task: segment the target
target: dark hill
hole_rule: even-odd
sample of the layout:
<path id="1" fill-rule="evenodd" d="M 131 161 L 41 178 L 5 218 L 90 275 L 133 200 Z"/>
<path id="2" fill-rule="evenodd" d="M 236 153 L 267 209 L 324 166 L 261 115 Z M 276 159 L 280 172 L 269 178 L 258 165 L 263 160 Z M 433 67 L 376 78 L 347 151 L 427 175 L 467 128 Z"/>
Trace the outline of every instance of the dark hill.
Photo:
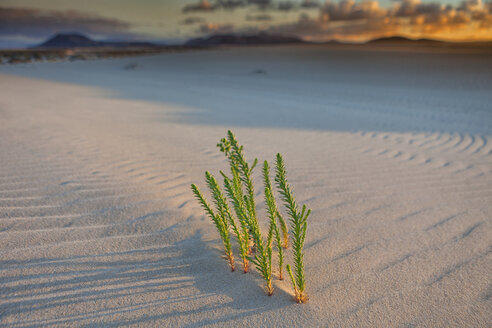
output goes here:
<path id="1" fill-rule="evenodd" d="M 45 48 L 64 48 L 85 47 L 95 47 L 100 46 L 99 42 L 92 40 L 85 36 L 80 34 L 57 34 L 43 43 L 36 47 Z"/>
<path id="2" fill-rule="evenodd" d="M 375 39 L 368 42 L 366 43 L 372 44 L 377 43 L 381 44 L 398 43 L 413 43 L 417 42 L 422 43 L 442 43 L 441 41 L 428 39 L 411 39 L 404 37 L 398 36 L 394 36 L 392 37 L 388 37 Z"/>
<path id="3" fill-rule="evenodd" d="M 197 38 L 191 39 L 184 44 L 187 46 L 203 46 L 226 45 L 254 45 L 277 44 L 290 44 L 303 43 L 304 41 L 298 37 L 292 36 L 287 36 L 267 34 L 244 35 L 228 34 L 218 34 L 203 38 Z"/>
<path id="4" fill-rule="evenodd" d="M 140 48 L 147 48 L 158 47 L 155 44 L 147 42 L 120 42 L 100 41 L 96 41 L 89 38 L 81 34 L 74 33 L 72 34 L 57 34 L 49 39 L 43 43 L 34 48 L 87 48 L 104 47 L 127 48 L 131 47 Z"/>

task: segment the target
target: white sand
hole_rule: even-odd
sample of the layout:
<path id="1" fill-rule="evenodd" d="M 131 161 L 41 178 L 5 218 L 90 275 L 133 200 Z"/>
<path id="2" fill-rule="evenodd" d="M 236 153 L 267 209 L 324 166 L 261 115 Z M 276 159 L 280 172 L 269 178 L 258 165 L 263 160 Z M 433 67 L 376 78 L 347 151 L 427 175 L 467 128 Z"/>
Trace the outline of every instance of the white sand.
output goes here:
<path id="1" fill-rule="evenodd" d="M 366 50 L 276 47 L 170 54 L 141 58 L 85 62 L 0 66 L 0 326 L 11 327 L 121 325 L 169 327 L 185 326 L 486 327 L 492 322 L 492 62 L 489 55 L 473 53 L 445 53 Z M 193 181 L 204 187 L 202 173 L 227 167 L 215 144 L 231 127 L 250 156 L 272 160 L 276 151 L 283 152 L 297 199 L 313 208 L 305 250 L 309 304 L 294 304 L 289 281 L 274 281 L 275 296 L 265 296 L 259 274 L 230 273 L 223 259 L 217 232 L 194 200 L 188 186 Z M 122 68 L 133 61 L 139 66 L 130 72 Z M 251 73 L 260 69 L 267 74 Z"/>

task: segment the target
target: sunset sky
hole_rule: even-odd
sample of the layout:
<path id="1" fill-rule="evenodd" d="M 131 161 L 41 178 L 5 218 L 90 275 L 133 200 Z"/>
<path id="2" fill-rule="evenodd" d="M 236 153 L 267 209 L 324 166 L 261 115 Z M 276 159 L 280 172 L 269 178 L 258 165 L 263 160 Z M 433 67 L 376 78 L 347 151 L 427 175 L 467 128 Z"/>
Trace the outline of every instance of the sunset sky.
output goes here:
<path id="1" fill-rule="evenodd" d="M 380 37 L 399 35 L 415 38 L 428 38 L 455 41 L 492 40 L 492 3 L 479 0 L 456 1 L 452 0 L 437 2 L 433 0 L 364 0 L 360 1 L 348 0 L 337 1 L 295 0 L 287 1 L 265 0 L 95 0 L 74 1 L 65 0 L 0 0 L 0 47 L 15 47 L 36 44 L 59 32 L 79 32 L 97 39 L 118 39 L 147 40 L 172 43 L 181 42 L 191 37 L 203 36 L 215 33 L 256 33 L 260 31 L 298 36 L 307 40 L 320 41 L 336 40 L 358 42 Z"/>

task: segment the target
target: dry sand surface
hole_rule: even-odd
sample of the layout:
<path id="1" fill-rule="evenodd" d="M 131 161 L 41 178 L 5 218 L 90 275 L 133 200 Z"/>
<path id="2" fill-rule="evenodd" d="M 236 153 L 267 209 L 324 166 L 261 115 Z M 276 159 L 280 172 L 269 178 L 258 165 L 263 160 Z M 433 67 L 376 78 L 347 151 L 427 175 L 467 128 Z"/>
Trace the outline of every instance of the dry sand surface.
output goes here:
<path id="1" fill-rule="evenodd" d="M 490 55 L 475 53 L 447 53 L 365 50 L 341 47 L 277 47 L 220 50 L 113 60 L 0 66 L 0 327 L 77 326 L 121 326 L 192 327 L 211 326 L 262 327 L 488 327 L 492 321 L 492 61 Z M 222 258 L 219 236 L 194 199 L 188 185 L 194 181 L 204 188 L 203 171 L 227 168 L 225 160 L 214 146 L 229 128 L 234 130 L 249 156 L 272 160 L 276 152 L 283 152 L 297 199 L 313 208 L 305 249 L 305 261 L 309 304 L 295 305 L 289 282 L 274 280 L 275 295 L 265 296 L 258 273 L 231 272 Z M 137 64 L 133 70 L 123 69 L 132 62 Z M 259 193 L 260 213 L 265 214 Z M 261 179 L 255 176 L 260 191 Z"/>

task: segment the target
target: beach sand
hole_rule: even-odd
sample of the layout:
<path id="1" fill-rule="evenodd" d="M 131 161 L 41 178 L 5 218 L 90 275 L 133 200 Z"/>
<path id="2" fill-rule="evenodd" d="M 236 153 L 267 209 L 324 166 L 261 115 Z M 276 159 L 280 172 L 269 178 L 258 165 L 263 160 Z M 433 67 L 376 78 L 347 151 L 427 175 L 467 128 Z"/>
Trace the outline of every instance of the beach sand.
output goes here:
<path id="1" fill-rule="evenodd" d="M 304 46 L 225 49 L 122 59 L 0 66 L 0 327 L 72 326 L 127 326 L 186 327 L 216 326 L 329 327 L 488 327 L 492 321 L 492 63 L 490 55 L 476 52 L 401 51 L 369 48 Z M 230 272 L 222 253 L 219 235 L 189 190 L 192 182 L 205 189 L 202 173 L 227 168 L 227 163 L 214 144 L 231 128 L 245 147 L 247 158 L 273 161 L 276 152 L 283 153 L 296 199 L 312 208 L 305 248 L 308 304 L 295 304 L 289 280 L 274 280 L 274 296 L 266 296 L 259 273 Z M 261 193 L 257 195 L 263 228 L 267 221 Z M 257 191 L 263 189 L 258 169 L 255 176 Z M 135 62 L 134 70 L 124 69 Z"/>

